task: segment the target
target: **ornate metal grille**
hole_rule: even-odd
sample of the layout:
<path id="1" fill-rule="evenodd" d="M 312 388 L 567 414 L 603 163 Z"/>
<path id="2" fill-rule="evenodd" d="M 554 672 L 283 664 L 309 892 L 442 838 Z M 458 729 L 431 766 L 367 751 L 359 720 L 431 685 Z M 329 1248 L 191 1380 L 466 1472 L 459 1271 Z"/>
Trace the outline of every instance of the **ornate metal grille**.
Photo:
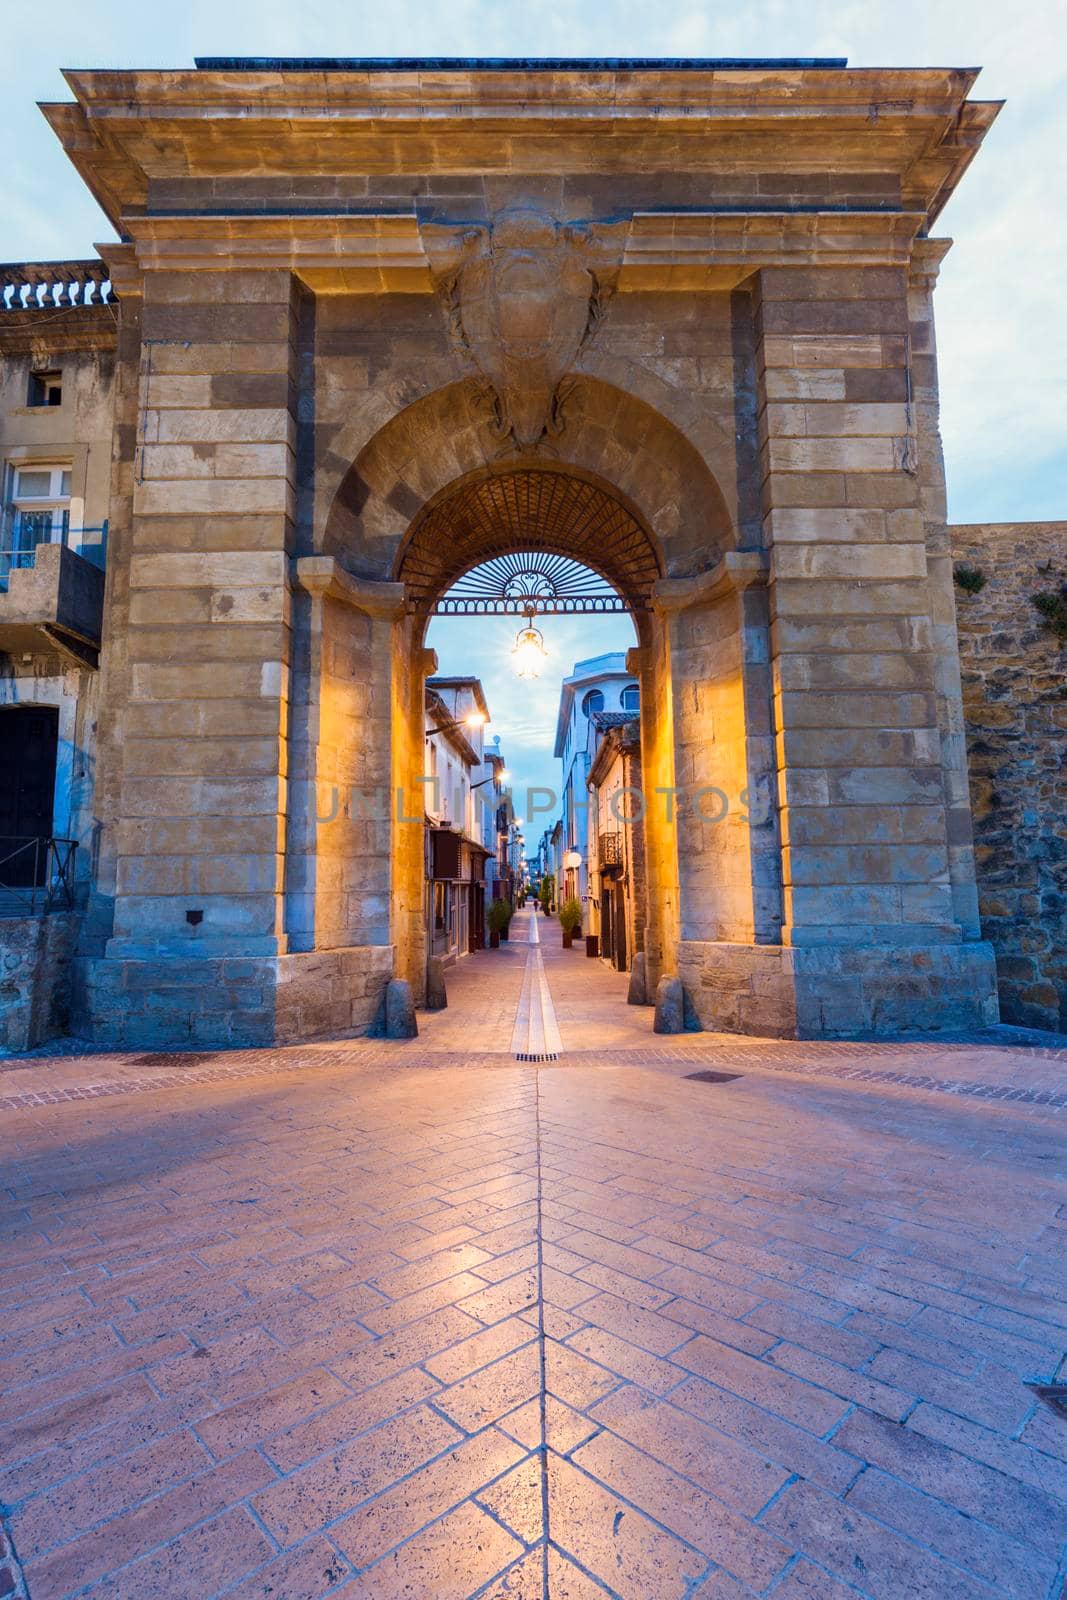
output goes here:
<path id="1" fill-rule="evenodd" d="M 441 613 L 441 600 L 481 567 L 493 567 L 499 559 L 515 557 L 542 578 L 546 575 L 545 559 L 555 557 L 588 570 L 581 593 L 556 597 L 557 579 L 548 567 L 550 592 L 538 612 L 645 609 L 661 572 L 658 558 L 648 534 L 625 505 L 597 485 L 553 467 L 540 466 L 505 469 L 463 483 L 417 516 L 396 575 L 406 585 L 408 609 L 414 614 Z M 469 594 L 463 606 L 443 609 L 445 615 L 521 614 L 521 604 L 504 606 L 499 579 L 485 594 Z M 606 584 L 625 603 L 609 599 Z M 496 602 L 492 605 L 469 604 L 480 599 Z M 506 577 L 515 577 L 514 569 L 505 567 Z"/>
<path id="2" fill-rule="evenodd" d="M 546 550 L 496 556 L 478 565 L 454 583 L 433 609 L 440 616 L 473 615 L 521 616 L 526 615 L 625 613 L 631 609 L 623 598 L 604 578 L 582 564 Z"/>
<path id="3" fill-rule="evenodd" d="M 598 834 L 598 859 L 601 869 L 616 868 L 622 866 L 622 852 L 621 837 L 618 832 Z"/>

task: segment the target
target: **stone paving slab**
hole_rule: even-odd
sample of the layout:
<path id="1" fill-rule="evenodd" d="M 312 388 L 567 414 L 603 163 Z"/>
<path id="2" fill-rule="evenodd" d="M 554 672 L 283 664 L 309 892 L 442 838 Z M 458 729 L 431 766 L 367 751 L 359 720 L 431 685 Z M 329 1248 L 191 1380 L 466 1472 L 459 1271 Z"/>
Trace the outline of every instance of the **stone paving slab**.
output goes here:
<path id="1" fill-rule="evenodd" d="M 1067 1193 L 1060 1119 L 1051 1105 L 964 1096 L 899 1081 L 857 1080 L 742 1063 L 726 1082 L 690 1080 L 695 1042 L 653 1044 L 636 1007 L 613 1024 L 638 1042 L 597 1055 L 582 1036 L 571 985 L 584 987 L 605 1011 L 618 1000 L 616 975 L 547 939 L 541 948 L 566 1052 L 558 1064 L 517 1064 L 498 1046 L 513 1025 L 525 952 L 487 952 L 452 976 L 449 1011 L 432 1018 L 417 1051 L 374 1043 L 245 1054 L 244 1073 L 196 1079 L 163 1062 L 152 1085 L 131 1079 L 93 1100 L 24 1105 L 5 1114 L 0 1257 L 0 1499 L 31 1600 L 73 1597 L 490 1597 L 494 1600 L 683 1600 L 1007 1597 L 1060 1600 L 1067 1528 L 1067 1427 L 1025 1384 L 1063 1374 L 1067 1340 Z M 488 1047 L 466 1060 L 453 1046 L 459 1026 Z M 923 1079 L 923 1046 L 891 1047 Z"/>

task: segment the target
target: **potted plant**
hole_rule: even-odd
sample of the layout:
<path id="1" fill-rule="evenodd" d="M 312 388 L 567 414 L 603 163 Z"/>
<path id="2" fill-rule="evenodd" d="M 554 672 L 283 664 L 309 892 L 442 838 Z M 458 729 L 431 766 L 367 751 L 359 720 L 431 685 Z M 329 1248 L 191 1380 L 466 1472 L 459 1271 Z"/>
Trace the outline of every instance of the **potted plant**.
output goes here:
<path id="1" fill-rule="evenodd" d="M 580 901 L 576 898 L 572 897 L 564 901 L 559 911 L 559 919 L 562 930 L 562 940 L 564 948 L 572 948 L 574 933 L 580 929 L 582 921 L 582 909 Z"/>
<path id="2" fill-rule="evenodd" d="M 553 876 L 549 873 L 543 880 L 540 887 L 539 900 L 542 913 L 548 916 L 551 908 L 554 886 Z"/>
<path id="3" fill-rule="evenodd" d="M 489 930 L 489 936 L 490 948 L 499 948 L 502 933 L 506 939 L 507 929 L 511 914 L 511 908 L 507 901 L 497 899 L 492 901 L 487 909 L 486 918 Z"/>

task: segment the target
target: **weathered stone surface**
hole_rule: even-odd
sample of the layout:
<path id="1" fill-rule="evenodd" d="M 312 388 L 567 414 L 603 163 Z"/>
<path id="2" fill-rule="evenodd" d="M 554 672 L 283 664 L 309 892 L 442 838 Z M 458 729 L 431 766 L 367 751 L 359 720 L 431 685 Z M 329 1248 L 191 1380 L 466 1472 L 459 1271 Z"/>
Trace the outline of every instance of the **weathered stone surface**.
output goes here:
<path id="1" fill-rule="evenodd" d="M 322 1037 L 349 1037 L 370 1034 L 382 1013 L 384 989 L 392 974 L 393 950 L 387 944 L 291 954 L 281 957 L 160 954 L 153 958 L 78 958 L 74 963 L 73 1009 L 79 1030 L 98 1043 L 119 1046 L 232 1046 L 248 1043 L 279 1043 Z"/>
<path id="2" fill-rule="evenodd" d="M 653 1029 L 655 1033 L 670 1034 L 677 1034 L 685 1031 L 685 999 L 681 980 L 676 977 L 662 976 L 657 984 Z"/>
<path id="3" fill-rule="evenodd" d="M 985 1028 L 998 1021 L 996 978 L 990 946 L 980 942 L 917 943 L 911 946 L 857 941 L 795 947 L 732 945 L 683 941 L 679 946 L 679 970 L 687 998 L 704 1029 L 785 1038 L 888 1036 Z"/>
<path id="4" fill-rule="evenodd" d="M 953 562 L 979 571 L 986 581 L 977 595 L 956 589 L 956 605 L 980 915 L 983 934 L 995 949 L 1003 1019 L 1018 1024 L 1067 1032 L 1067 700 L 1064 693 L 1067 648 L 1043 624 L 1032 595 L 1057 590 L 1067 579 L 1067 523 L 960 525 L 950 529 Z"/>
<path id="5" fill-rule="evenodd" d="M 384 1036 L 391 1039 L 407 1039 L 417 1037 L 418 1031 L 414 1000 L 410 985 L 403 979 L 390 979 L 386 985 L 384 996 Z"/>
<path id="6" fill-rule="evenodd" d="M 646 958 L 643 952 L 638 952 L 633 958 L 631 965 L 627 996 L 627 1003 L 631 1005 L 642 1006 L 649 1004 L 648 999 L 646 971 Z"/>
<path id="7" fill-rule="evenodd" d="M 448 1005 L 444 960 L 439 957 L 432 957 L 427 964 L 427 977 L 426 1010 L 444 1010 Z"/>
<path id="8" fill-rule="evenodd" d="M 28 916 L 0 916 L 0 1050 L 27 1051 L 66 1032 L 69 1019 L 72 957 L 82 918 L 75 912 L 55 912 L 48 915 Z"/>

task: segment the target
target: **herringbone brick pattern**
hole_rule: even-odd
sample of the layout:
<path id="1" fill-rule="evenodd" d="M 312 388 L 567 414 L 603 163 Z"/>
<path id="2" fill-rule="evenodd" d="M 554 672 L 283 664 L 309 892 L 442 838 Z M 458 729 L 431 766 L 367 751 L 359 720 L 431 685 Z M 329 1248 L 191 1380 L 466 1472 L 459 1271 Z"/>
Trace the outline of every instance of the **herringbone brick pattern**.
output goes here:
<path id="1" fill-rule="evenodd" d="M 1067 1427 L 1023 1382 L 1055 1377 L 1067 1346 L 1066 1194 L 1059 1120 L 1049 1107 L 966 1100 L 902 1086 L 795 1078 L 748 1069 L 728 1084 L 690 1082 L 691 1061 L 518 1065 L 501 1052 L 457 1065 L 452 1037 L 434 1065 L 432 1024 L 416 1058 L 385 1044 L 299 1069 L 20 1110 L 7 1116 L 0 1347 L 1 1496 L 32 1600 L 252 1597 L 462 1600 L 738 1600 L 1057 1597 L 1067 1516 Z M 492 952 L 454 983 L 447 1035 L 484 991 L 495 1020 L 469 1032 L 490 1053 L 510 1022 L 496 992 Z M 568 992 L 578 982 L 613 998 L 612 975 L 544 945 L 566 1049 L 581 1024 Z"/>

